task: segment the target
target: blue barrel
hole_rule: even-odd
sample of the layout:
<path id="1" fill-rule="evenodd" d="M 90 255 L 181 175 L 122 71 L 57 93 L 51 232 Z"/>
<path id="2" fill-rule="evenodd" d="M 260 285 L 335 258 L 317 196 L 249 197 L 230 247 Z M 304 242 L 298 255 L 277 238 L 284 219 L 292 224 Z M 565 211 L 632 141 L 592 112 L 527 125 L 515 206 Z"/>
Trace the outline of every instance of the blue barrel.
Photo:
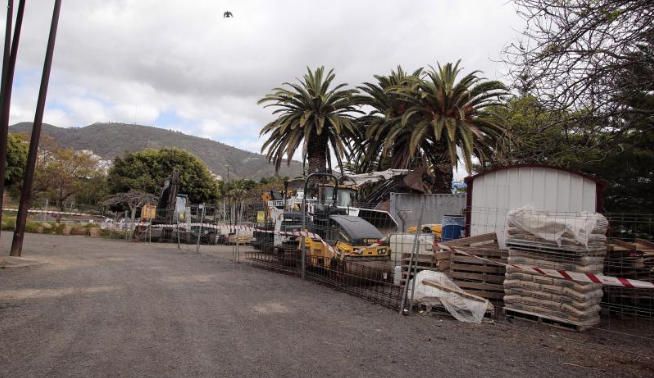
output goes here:
<path id="1" fill-rule="evenodd" d="M 463 235 L 465 227 L 465 220 L 464 216 L 458 215 L 444 215 L 442 218 L 442 241 L 452 240 L 461 238 Z"/>

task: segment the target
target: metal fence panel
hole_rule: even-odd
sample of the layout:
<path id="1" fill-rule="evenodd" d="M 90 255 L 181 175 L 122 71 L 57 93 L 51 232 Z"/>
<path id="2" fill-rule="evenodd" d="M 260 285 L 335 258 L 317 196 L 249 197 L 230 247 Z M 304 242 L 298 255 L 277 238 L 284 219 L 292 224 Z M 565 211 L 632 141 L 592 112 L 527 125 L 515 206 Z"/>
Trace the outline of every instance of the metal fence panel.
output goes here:
<path id="1" fill-rule="evenodd" d="M 463 215 L 466 201 L 466 194 L 427 194 L 427 195 L 403 193 L 391 193 L 390 200 L 390 207 L 389 212 L 398 223 L 400 231 L 405 231 L 409 227 L 417 224 L 421 206 L 424 206 L 424 211 L 423 224 L 440 224 L 444 215 Z"/>

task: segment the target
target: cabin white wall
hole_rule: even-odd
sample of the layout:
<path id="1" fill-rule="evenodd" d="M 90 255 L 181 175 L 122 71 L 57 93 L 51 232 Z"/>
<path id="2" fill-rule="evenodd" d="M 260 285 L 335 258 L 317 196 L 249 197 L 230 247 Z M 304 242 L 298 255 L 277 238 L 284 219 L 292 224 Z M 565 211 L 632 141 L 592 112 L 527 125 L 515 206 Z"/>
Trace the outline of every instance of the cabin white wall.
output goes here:
<path id="1" fill-rule="evenodd" d="M 473 182 L 472 199 L 470 217 L 470 236 L 496 231 L 503 246 L 504 242 L 504 228 L 506 220 L 506 215 L 509 210 L 525 206 L 530 206 L 538 210 L 546 210 L 561 213 L 572 213 L 581 211 L 596 212 L 596 182 L 582 176 L 569 172 L 555 169 L 539 167 L 520 167 L 496 171 L 475 178 Z"/>

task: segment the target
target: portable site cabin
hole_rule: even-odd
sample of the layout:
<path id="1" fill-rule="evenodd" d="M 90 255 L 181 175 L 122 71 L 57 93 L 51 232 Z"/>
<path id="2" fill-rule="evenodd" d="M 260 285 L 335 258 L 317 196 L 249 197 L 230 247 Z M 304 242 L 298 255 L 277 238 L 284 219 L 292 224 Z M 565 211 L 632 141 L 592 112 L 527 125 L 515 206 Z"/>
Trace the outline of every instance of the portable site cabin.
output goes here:
<path id="1" fill-rule="evenodd" d="M 499 244 L 504 246 L 504 230 L 507 211 L 529 205 L 538 210 L 544 210 L 558 213 L 595 212 L 603 212 L 603 194 L 605 183 L 596 177 L 565 169 L 533 164 L 531 165 L 517 165 L 486 170 L 464 179 L 467 186 L 465 236 L 472 236 L 497 231 Z"/>

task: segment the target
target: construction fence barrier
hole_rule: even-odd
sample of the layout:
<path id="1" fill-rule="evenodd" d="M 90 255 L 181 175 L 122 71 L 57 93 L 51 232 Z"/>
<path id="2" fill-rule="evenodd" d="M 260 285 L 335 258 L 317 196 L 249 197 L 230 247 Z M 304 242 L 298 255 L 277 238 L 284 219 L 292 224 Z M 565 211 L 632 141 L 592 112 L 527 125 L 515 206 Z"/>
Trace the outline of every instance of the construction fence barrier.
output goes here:
<path id="1" fill-rule="evenodd" d="M 172 223 L 160 224 L 151 220 L 136 222 L 130 226 L 133 239 L 148 242 L 171 242 L 187 248 L 212 248 L 223 245 L 230 246 L 232 260 L 306 279 L 396 310 L 420 308 L 420 301 L 411 301 L 411 280 L 417 272 L 424 270 L 442 272 L 467 293 L 487 299 L 494 306 L 488 317 L 499 319 L 506 317 L 533 320 L 579 331 L 596 330 L 643 340 L 654 341 L 654 214 L 626 214 L 548 213 L 525 209 L 521 219 L 528 219 L 528 227 L 508 215 L 512 209 L 470 208 L 464 210 L 467 221 L 464 228 L 470 237 L 442 242 L 442 228 L 435 224 L 404 225 L 405 232 L 382 212 L 368 223 L 386 231 L 379 240 L 353 241 L 332 223 L 316 218 L 310 209 L 304 217 L 301 212 L 279 223 L 271 219 L 264 203 L 252 201 L 229 206 L 190 206 L 189 212 Z M 386 257 L 364 255 L 367 247 L 385 248 Z M 508 219 L 504 227 L 497 229 L 497 219 Z"/>

